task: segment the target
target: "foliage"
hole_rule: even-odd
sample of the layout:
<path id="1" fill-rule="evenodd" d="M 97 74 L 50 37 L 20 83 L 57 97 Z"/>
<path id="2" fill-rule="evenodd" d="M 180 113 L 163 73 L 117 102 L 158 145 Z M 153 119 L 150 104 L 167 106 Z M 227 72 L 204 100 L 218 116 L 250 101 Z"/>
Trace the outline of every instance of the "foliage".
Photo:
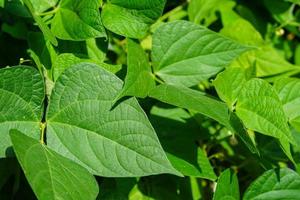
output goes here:
<path id="1" fill-rule="evenodd" d="M 255 0 L 250 2 L 245 0 L 191 0 L 187 1 L 145 0 L 126 1 L 122 0 L 0 0 L 0 112 L 0 199 L 18 199 L 63 200 L 128 199 L 133 200 L 152 199 L 165 200 L 170 199 L 259 200 L 282 199 L 297 200 L 300 194 L 300 0 Z"/>

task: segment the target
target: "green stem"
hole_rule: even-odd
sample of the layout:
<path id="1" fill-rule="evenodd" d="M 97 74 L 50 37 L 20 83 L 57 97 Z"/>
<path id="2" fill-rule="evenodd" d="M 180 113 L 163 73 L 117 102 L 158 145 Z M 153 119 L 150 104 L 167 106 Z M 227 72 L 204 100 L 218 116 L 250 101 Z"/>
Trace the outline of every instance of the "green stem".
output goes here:
<path id="1" fill-rule="evenodd" d="M 45 140 L 45 135 L 46 123 L 45 122 L 41 122 L 40 125 L 41 132 L 40 137 L 40 142 L 41 144 L 45 144 L 44 138 Z"/>
<path id="2" fill-rule="evenodd" d="M 37 14 L 39 16 L 53 15 L 54 14 L 59 10 L 59 7 L 54 7 L 54 9 L 49 11 Z"/>

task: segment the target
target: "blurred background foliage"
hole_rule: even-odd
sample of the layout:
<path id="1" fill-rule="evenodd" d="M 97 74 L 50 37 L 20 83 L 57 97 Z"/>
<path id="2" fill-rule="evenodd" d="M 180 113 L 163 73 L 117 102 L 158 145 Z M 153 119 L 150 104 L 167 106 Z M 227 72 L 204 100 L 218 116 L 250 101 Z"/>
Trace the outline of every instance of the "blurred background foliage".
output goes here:
<path id="1" fill-rule="evenodd" d="M 215 186 L 216 177 L 227 168 L 231 168 L 238 172 L 238 176 L 242 193 L 255 178 L 259 176 L 262 172 L 275 166 L 292 166 L 273 138 L 261 135 L 257 135 L 259 143 L 260 155 L 252 154 L 243 143 L 224 127 L 212 120 L 190 111 L 160 103 L 150 98 L 139 100 L 155 129 L 165 150 L 172 153 L 169 158 L 175 155 L 178 165 L 186 167 L 186 173 L 191 175 L 183 178 L 179 178 L 171 175 L 161 175 L 139 178 L 107 178 L 97 177 L 100 187 L 100 194 L 99 199 L 159 199 L 163 200 L 190 199 L 211 199 Z M 156 23 L 152 25 L 148 36 L 139 41 L 150 56 L 151 50 L 152 34 L 161 23 L 177 20 L 188 20 L 207 27 L 212 30 L 245 44 L 257 47 L 256 49 L 244 54 L 232 63 L 247 69 L 256 69 L 252 73 L 267 80 L 271 83 L 280 77 L 292 76 L 299 77 L 300 69 L 300 0 L 168 0 L 163 14 Z M 0 0 L 0 66 L 29 65 L 40 67 L 42 65 L 48 69 L 60 64 L 60 59 L 69 60 L 71 65 L 74 57 L 95 62 L 104 62 L 123 80 L 126 72 L 126 39 L 108 31 L 108 40 L 99 38 L 78 42 L 72 41 L 58 40 L 58 47 L 52 46 L 50 42 L 45 40 L 26 8 L 20 0 Z M 35 198 L 15 159 L 0 159 L 0 199 L 31 199 Z M 51 17 L 47 12 L 53 10 L 59 0 L 52 0 L 47 3 L 41 3 L 36 0 L 31 0 L 36 9 L 47 23 Z M 210 79 L 199 84 L 197 89 L 217 96 Z M 300 149 L 294 148 L 295 161 L 300 164 Z M 298 130 L 292 129 L 293 133 L 299 133 L 300 126 Z M 297 137 L 300 145 L 300 136 Z"/>

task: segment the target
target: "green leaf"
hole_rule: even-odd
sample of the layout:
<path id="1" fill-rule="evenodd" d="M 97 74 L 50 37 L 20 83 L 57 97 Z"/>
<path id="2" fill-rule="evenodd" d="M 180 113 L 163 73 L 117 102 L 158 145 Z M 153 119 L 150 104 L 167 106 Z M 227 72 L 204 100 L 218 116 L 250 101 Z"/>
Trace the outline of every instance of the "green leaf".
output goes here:
<path id="1" fill-rule="evenodd" d="M 0 0 L 0 9 L 1 7 L 4 8 L 5 4 L 5 0 Z"/>
<path id="2" fill-rule="evenodd" d="M 135 98 L 128 99 L 111 109 L 115 97 L 120 91 L 123 83 L 113 74 L 108 72 L 94 64 L 82 63 L 67 69 L 57 80 L 51 96 L 47 117 L 47 143 L 49 147 L 68 158 L 77 162 L 82 165 L 94 174 L 102 176 L 117 177 L 132 177 L 163 173 L 168 173 L 180 175 L 170 164 L 159 142 L 154 130 L 142 109 Z"/>
<path id="3" fill-rule="evenodd" d="M 42 13 L 46 11 L 51 8 L 55 7 L 58 1 L 59 0 L 30 0 L 30 2 L 31 2 L 33 6 L 35 11 L 38 13 Z"/>
<path id="4" fill-rule="evenodd" d="M 153 76 L 151 72 L 151 67 L 148 60 L 147 56 L 142 48 L 136 41 L 129 39 L 127 41 L 128 54 L 127 59 L 127 73 L 125 81 L 123 88 L 121 92 L 116 99 L 119 99 L 125 96 L 134 96 L 144 98 L 148 95 L 149 91 L 154 87 L 155 87 L 155 82 Z"/>
<path id="5" fill-rule="evenodd" d="M 237 177 L 235 173 L 230 169 L 228 169 L 223 172 L 222 173 L 218 179 L 216 190 L 214 194 L 213 200 L 239 200 L 240 198 L 239 186 Z"/>
<path id="6" fill-rule="evenodd" d="M 237 100 L 238 96 L 246 81 L 246 73 L 244 69 L 242 68 L 235 67 L 231 67 L 229 68 L 228 68 L 224 71 L 218 74 L 217 78 L 214 80 L 213 84 L 215 87 L 219 97 L 225 102 L 226 102 L 229 107 L 233 111 L 233 107 Z"/>
<path id="7" fill-rule="evenodd" d="M 31 51 L 36 55 L 38 60 L 35 60 L 36 64 L 40 63 L 42 65 L 47 69 L 51 69 L 52 63 L 52 61 L 56 55 L 55 50 L 53 50 L 51 45 L 49 41 L 45 40 L 43 36 L 44 35 L 39 32 L 29 32 L 27 36 L 27 38 L 29 45 Z M 41 65 L 40 68 L 42 68 Z"/>
<path id="8" fill-rule="evenodd" d="M 204 26 L 208 26 L 214 22 L 218 19 L 217 15 L 217 11 L 221 11 L 224 7 L 229 7 L 231 10 L 235 5 L 236 4 L 232 1 L 224 0 L 191 0 L 188 6 L 188 10 L 189 20 L 194 22 L 198 24 L 203 24 Z"/>
<path id="9" fill-rule="evenodd" d="M 55 46 L 59 45 L 55 37 L 43 20 L 40 16 L 38 16 L 30 0 L 23 0 L 24 3 L 28 8 L 33 18 L 36 22 L 38 26 L 44 35 L 45 39 L 47 39 Z"/>
<path id="10" fill-rule="evenodd" d="M 287 168 L 281 169 L 274 169 L 267 171 L 262 175 L 255 180 L 249 187 L 245 193 L 243 200 L 279 200 L 284 199 L 295 200 L 299 199 L 300 193 L 300 177 L 297 173 L 292 170 Z"/>
<path id="11" fill-rule="evenodd" d="M 121 69 L 121 66 L 117 65 L 112 65 L 95 61 L 96 60 L 87 59 L 83 59 L 78 57 L 73 54 L 69 53 L 65 53 L 58 55 L 54 62 L 52 68 L 54 81 L 55 79 L 55 82 L 64 71 L 72 66 L 72 65 L 77 64 L 84 62 L 88 62 L 97 64 L 101 66 L 103 68 L 113 73 L 115 73 Z"/>
<path id="12" fill-rule="evenodd" d="M 285 113 L 291 122 L 295 118 L 300 117 L 300 92 L 299 94 L 300 88 L 300 80 L 296 78 L 283 78 L 275 82 L 274 87 L 277 91 L 280 99 L 283 105 L 283 106 Z"/>
<path id="13" fill-rule="evenodd" d="M 230 127 L 229 120 L 229 112 L 227 106 L 223 103 L 208 96 L 198 91 L 194 90 L 181 86 L 163 84 L 158 86 L 151 90 L 149 96 L 163 102 L 183 108 L 190 109 L 198 112 L 208 117 L 213 119 L 226 126 Z"/>
<path id="14" fill-rule="evenodd" d="M 59 8 L 53 19 L 51 23 L 51 29 L 57 38 L 68 40 L 82 41 L 90 38 L 101 37 L 106 37 L 106 33 L 102 23 L 100 14 L 99 10 L 100 4 L 99 6 L 99 1 L 91 0 L 83 0 L 79 1 L 67 0 L 61 0 L 60 5 L 59 3 Z"/>
<path id="15" fill-rule="evenodd" d="M 224 25 L 226 26 L 219 32 L 222 34 L 237 41 L 242 43 L 242 44 L 258 46 L 263 45 L 265 42 L 260 34 L 251 23 L 246 20 L 242 18 L 238 18 L 232 22 Z"/>
<path id="16" fill-rule="evenodd" d="M 243 46 L 240 44 L 222 36 L 199 25 L 185 21 L 176 21 L 167 23 L 159 27 L 153 35 L 153 48 L 152 59 L 153 61 L 155 74 L 157 75 L 167 83 L 188 86 L 192 86 L 197 84 L 201 81 L 205 80 L 216 74 L 233 61 L 233 59 L 242 53 L 250 49 L 250 47 Z"/>
<path id="17" fill-rule="evenodd" d="M 241 18 L 239 18 L 225 26 L 221 31 L 222 34 L 239 42 L 243 44 L 248 45 L 256 46 L 257 48 L 256 50 L 250 51 L 244 54 L 234 61 L 231 65 L 235 67 L 247 68 L 255 66 L 256 70 L 256 76 L 260 77 L 264 77 L 277 76 L 277 78 L 280 76 L 285 76 L 289 74 L 294 74 L 299 72 L 300 68 L 286 61 L 277 51 L 274 47 L 270 46 L 266 41 L 264 41 L 260 33 L 253 27 L 251 23 Z"/>
<path id="18" fill-rule="evenodd" d="M 11 156 L 11 149 L 9 149 L 11 142 L 9 136 L 9 129 L 17 129 L 25 132 L 30 136 L 34 138 L 39 138 L 39 131 L 40 121 L 42 117 L 42 111 L 44 95 L 44 85 L 43 80 L 41 76 L 38 71 L 33 68 L 29 67 L 21 66 L 16 66 L 18 67 L 6 68 L 0 70 L 0 143 L 0 157 Z"/>
<path id="19" fill-rule="evenodd" d="M 109 0 L 103 7 L 102 16 L 103 22 L 106 28 L 115 33 L 131 38 L 141 38 L 145 37 L 151 24 L 153 24 L 161 15 L 163 11 L 166 0 L 150 0 L 152 1 L 144 0 L 131 1 L 115 0 Z"/>
<path id="20" fill-rule="evenodd" d="M 95 179 L 86 169 L 51 150 L 44 145 L 16 130 L 10 131 L 10 136 L 13 144 L 14 150 L 21 165 L 27 179 L 38 199 L 43 200 L 75 199 L 80 200 L 94 200 L 98 193 L 98 186 Z"/>
<path id="21" fill-rule="evenodd" d="M 276 92 L 267 82 L 260 79 L 251 79 L 245 84 L 238 98 L 236 109 L 236 112 L 238 116 L 243 122 L 247 128 L 261 133 L 267 135 L 290 142 L 290 143 L 294 143 L 294 139 L 290 131 L 287 123 L 287 119 L 283 110 L 282 105 Z"/>

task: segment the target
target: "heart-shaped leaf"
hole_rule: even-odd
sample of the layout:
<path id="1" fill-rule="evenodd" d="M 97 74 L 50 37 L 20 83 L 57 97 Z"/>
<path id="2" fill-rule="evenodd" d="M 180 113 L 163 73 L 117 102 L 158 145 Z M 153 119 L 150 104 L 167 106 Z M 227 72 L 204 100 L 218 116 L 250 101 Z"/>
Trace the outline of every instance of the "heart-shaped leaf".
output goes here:
<path id="1" fill-rule="evenodd" d="M 94 64 L 82 63 L 68 69 L 57 80 L 51 96 L 47 118 L 48 129 L 47 130 L 47 142 L 50 147 L 61 154 L 79 163 L 97 175 L 114 177 L 133 176 L 142 176 L 161 173 L 170 173 L 180 175 L 170 164 L 147 117 L 139 105 L 135 98 L 128 99 L 118 105 L 114 108 L 112 108 L 114 98 L 120 91 L 122 87 L 122 81 L 117 78 L 114 74 L 108 72 Z"/>
<path id="2" fill-rule="evenodd" d="M 173 22 L 167 23 L 159 27 L 153 35 L 153 50 L 152 57 L 155 73 L 167 83 L 177 84 L 187 86 L 192 86 L 198 84 L 200 81 L 205 80 L 214 75 L 228 65 L 229 65 L 232 60 L 242 53 L 250 49 L 249 47 L 240 44 L 214 32 L 202 26 L 186 21 L 175 21 Z"/>

